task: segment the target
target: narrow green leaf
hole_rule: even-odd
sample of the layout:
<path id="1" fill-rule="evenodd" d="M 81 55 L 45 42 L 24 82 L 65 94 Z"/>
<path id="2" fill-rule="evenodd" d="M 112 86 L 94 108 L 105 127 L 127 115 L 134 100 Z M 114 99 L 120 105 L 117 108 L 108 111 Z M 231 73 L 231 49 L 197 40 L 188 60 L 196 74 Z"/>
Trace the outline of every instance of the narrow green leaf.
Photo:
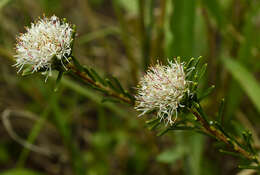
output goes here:
<path id="1" fill-rule="evenodd" d="M 91 74 L 90 70 L 85 66 L 83 66 L 83 69 L 86 74 L 94 81 L 96 82 L 97 81 L 95 77 Z"/>
<path id="2" fill-rule="evenodd" d="M 218 118 L 217 116 L 218 122 L 222 124 L 223 122 L 223 115 L 225 100 L 224 99 L 224 97 L 221 101 L 218 111 Z"/>
<path id="3" fill-rule="evenodd" d="M 245 141 L 247 148 L 252 154 L 256 154 L 256 152 L 252 146 L 251 142 L 252 144 L 252 133 L 248 131 L 246 131 L 242 133 L 244 141 Z"/>
<path id="4" fill-rule="evenodd" d="M 154 118 L 148 121 L 146 121 L 146 124 L 151 124 L 159 121 L 161 119 L 157 118 Z"/>
<path id="5" fill-rule="evenodd" d="M 83 67 L 74 56 L 71 56 L 71 58 L 74 64 L 78 69 L 82 71 L 83 69 Z"/>
<path id="6" fill-rule="evenodd" d="M 169 128 L 166 128 L 164 129 L 157 134 L 157 136 L 161 136 L 168 132 L 169 130 Z"/>
<path id="7" fill-rule="evenodd" d="M 225 154 L 230 155 L 235 157 L 244 158 L 241 154 L 234 152 L 227 151 L 222 149 L 219 149 L 219 152 Z"/>
<path id="8" fill-rule="evenodd" d="M 114 87 L 115 87 L 117 92 L 119 92 L 123 94 L 127 94 L 124 92 L 126 92 L 117 78 L 113 77 L 112 78 L 112 79 L 115 85 Z"/>
<path id="9" fill-rule="evenodd" d="M 111 97 L 103 97 L 102 101 L 101 102 L 103 103 L 108 102 L 121 103 L 121 101 L 115 98 Z"/>
<path id="10" fill-rule="evenodd" d="M 29 66 L 25 68 L 22 73 L 22 76 L 26 76 L 30 75 L 34 74 L 33 73 L 32 74 L 33 70 L 31 66 Z"/>
<path id="11" fill-rule="evenodd" d="M 197 74 L 198 77 L 197 82 L 199 82 L 205 73 L 207 68 L 207 64 L 204 64 L 198 72 L 198 76 Z"/>
<path id="12" fill-rule="evenodd" d="M 249 71 L 236 61 L 231 59 L 222 59 L 223 62 L 225 67 L 229 70 L 232 75 L 238 82 L 242 88 L 246 93 L 247 94 L 258 111 L 260 114 L 260 86 L 256 79 L 254 77 Z"/>
<path id="13" fill-rule="evenodd" d="M 108 85 L 112 90 L 117 91 L 118 90 L 113 84 L 110 79 L 106 78 L 105 80 Z"/>
<path id="14" fill-rule="evenodd" d="M 151 125 L 147 128 L 150 130 L 153 130 L 157 128 L 157 125 L 158 127 L 161 123 L 159 119 L 158 121 L 155 122 L 150 124 Z"/>
<path id="15" fill-rule="evenodd" d="M 59 71 L 56 81 L 54 91 L 57 92 L 59 87 L 59 85 L 63 75 L 63 72 L 61 71 Z"/>
<path id="16" fill-rule="evenodd" d="M 238 168 L 243 169 L 251 169 L 260 170 L 260 166 L 256 166 L 246 165 L 239 165 Z"/>
<path id="17" fill-rule="evenodd" d="M 90 68 L 90 73 L 91 73 L 93 77 L 95 77 L 96 80 L 105 86 L 107 86 L 106 82 L 94 69 Z"/>
<path id="18" fill-rule="evenodd" d="M 213 85 L 207 89 L 202 93 L 204 94 L 202 94 L 198 97 L 198 101 L 201 101 L 212 93 L 215 88 L 215 85 Z"/>

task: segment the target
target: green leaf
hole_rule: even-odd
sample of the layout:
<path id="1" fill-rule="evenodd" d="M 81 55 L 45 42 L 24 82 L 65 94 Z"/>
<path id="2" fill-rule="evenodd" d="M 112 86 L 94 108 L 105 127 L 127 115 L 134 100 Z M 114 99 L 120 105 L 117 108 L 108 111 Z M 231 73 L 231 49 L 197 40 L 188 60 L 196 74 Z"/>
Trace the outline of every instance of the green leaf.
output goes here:
<path id="1" fill-rule="evenodd" d="M 230 59 L 222 59 L 223 62 L 225 67 L 229 70 L 233 77 L 237 80 L 241 87 L 246 93 L 249 97 L 259 113 L 260 113 L 260 85 L 251 73 L 239 63 L 237 61 Z"/>
<path id="2" fill-rule="evenodd" d="M 197 74 L 198 77 L 197 82 L 199 82 L 205 73 L 207 69 L 207 64 L 204 64 L 200 69 L 198 72 L 198 76 Z"/>
<path id="3" fill-rule="evenodd" d="M 225 101 L 223 97 L 223 99 L 221 101 L 218 111 L 218 117 L 217 118 L 219 123 L 222 123 L 223 121 L 223 114 Z"/>
<path id="4" fill-rule="evenodd" d="M 242 155 L 236 152 L 232 152 L 221 149 L 219 149 L 219 152 L 225 154 L 230 155 L 235 157 L 244 158 Z"/>
<path id="5" fill-rule="evenodd" d="M 57 92 L 59 87 L 60 83 L 61 80 L 63 75 L 63 71 L 59 71 L 58 76 L 56 80 L 54 91 Z"/>
<path id="6" fill-rule="evenodd" d="M 101 102 L 103 103 L 108 102 L 121 103 L 121 101 L 115 98 L 111 97 L 103 97 L 102 101 Z"/>
<path id="7" fill-rule="evenodd" d="M 215 85 L 213 85 L 207 89 L 203 92 L 204 93 L 200 95 L 198 99 L 198 101 L 201 101 L 202 100 L 211 94 L 215 88 Z"/>
<path id="8" fill-rule="evenodd" d="M 1 175 L 44 175 L 41 173 L 37 172 L 27 169 L 12 169 L 10 170 L 5 171 L 1 173 L 0 174 Z"/>
<path id="9" fill-rule="evenodd" d="M 96 82 L 96 81 L 95 77 L 91 74 L 90 70 L 85 66 L 83 66 L 83 69 L 86 74 L 94 81 Z"/>
<path id="10" fill-rule="evenodd" d="M 114 82 L 119 91 L 124 94 L 125 92 L 121 84 L 117 78 L 113 77 L 112 78 L 112 79 Z"/>
<path id="11" fill-rule="evenodd" d="M 258 166 L 244 165 L 239 165 L 238 168 L 243 169 L 255 169 L 259 171 L 260 169 L 260 167 Z"/>
<path id="12" fill-rule="evenodd" d="M 25 68 L 22 73 L 22 76 L 26 76 L 30 75 L 34 74 L 33 73 L 32 74 L 33 70 L 31 66 L 29 66 Z"/>
<path id="13" fill-rule="evenodd" d="M 107 83 L 106 82 L 94 69 L 90 68 L 90 71 L 93 77 L 95 77 L 96 80 L 105 86 L 107 86 Z"/>

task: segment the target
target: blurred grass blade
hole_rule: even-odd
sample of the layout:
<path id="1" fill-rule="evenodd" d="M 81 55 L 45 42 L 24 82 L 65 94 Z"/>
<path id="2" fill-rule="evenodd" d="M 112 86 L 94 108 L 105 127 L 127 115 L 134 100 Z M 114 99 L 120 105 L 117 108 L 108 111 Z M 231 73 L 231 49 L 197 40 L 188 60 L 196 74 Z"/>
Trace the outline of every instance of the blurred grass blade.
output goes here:
<path id="1" fill-rule="evenodd" d="M 172 9 L 173 7 L 172 13 L 170 19 L 170 29 L 173 35 L 173 37 L 171 41 L 170 42 L 168 49 L 168 56 L 171 57 L 182 56 L 183 61 L 187 61 L 190 57 L 191 56 L 193 56 L 194 36 L 194 22 L 196 14 L 195 13 L 196 1 L 194 0 L 174 0 L 172 4 Z"/>
<path id="2" fill-rule="evenodd" d="M 86 97 L 94 102 L 107 108 L 114 112 L 116 114 L 123 117 L 127 116 L 127 113 L 122 109 L 116 105 L 111 103 L 102 103 L 102 100 L 103 96 L 97 93 L 90 89 L 84 88 L 75 82 L 65 77 L 63 77 L 61 81 L 61 85 L 62 84 L 65 86 Z"/>
<path id="3" fill-rule="evenodd" d="M 252 57 L 251 49 L 252 49 L 254 37 L 255 30 L 254 29 L 254 25 L 252 21 L 252 19 L 257 13 L 257 6 L 255 9 L 251 9 L 250 13 L 248 14 L 246 22 L 244 26 L 243 32 L 243 36 L 245 37 L 244 41 L 241 45 L 239 49 L 238 56 L 238 62 L 243 65 L 248 66 L 249 64 L 249 59 L 248 58 Z M 233 80 L 231 80 L 231 81 L 228 92 L 227 93 L 226 102 L 227 100 L 226 107 L 224 123 L 228 123 L 231 118 L 232 115 L 239 105 L 241 101 L 243 95 L 241 89 L 237 87 L 239 86 L 237 82 Z"/>
<path id="4" fill-rule="evenodd" d="M 49 105 L 44 111 L 40 119 L 36 122 L 31 130 L 31 131 L 27 139 L 27 142 L 33 145 L 46 121 L 49 115 L 50 109 Z M 25 166 L 24 165 L 30 152 L 30 150 L 24 147 L 18 159 L 17 163 L 17 167 L 21 168 Z M 53 99 L 53 95 L 49 98 Z"/>
<path id="5" fill-rule="evenodd" d="M 44 175 L 41 173 L 37 172 L 27 169 L 10 169 L 6 171 L 0 173 L 0 175 Z"/>
<path id="6" fill-rule="evenodd" d="M 184 147 L 180 145 L 177 148 L 175 147 L 172 148 L 164 151 L 157 156 L 156 159 L 159 162 L 172 164 L 179 159 L 181 159 L 186 153 L 186 147 Z"/>
<path id="7" fill-rule="evenodd" d="M 189 153 L 188 152 L 189 157 L 188 161 L 189 167 L 190 172 L 187 174 L 192 175 L 201 175 L 201 171 L 203 168 L 202 166 L 203 152 L 205 144 L 205 138 L 203 135 L 195 133 L 189 133 L 188 142 L 189 143 L 185 143 L 190 146 Z"/>
<path id="8" fill-rule="evenodd" d="M 119 29 L 117 27 L 113 26 L 114 27 L 109 27 L 95 31 L 91 33 L 87 34 L 84 35 L 79 38 L 80 45 L 81 44 L 85 44 L 94 40 L 105 37 L 109 35 L 117 34 L 119 33 Z"/>
<path id="9" fill-rule="evenodd" d="M 12 0 L 1 0 L 0 3 L 0 10 L 11 1 Z"/>
<path id="10" fill-rule="evenodd" d="M 229 70 L 232 75 L 238 82 L 242 88 L 246 93 L 252 101 L 258 112 L 260 113 L 260 86 L 259 84 L 252 74 L 237 61 L 230 59 L 222 59 L 223 62 L 225 67 Z"/>
<path id="11" fill-rule="evenodd" d="M 224 12 L 221 7 L 219 0 L 202 0 L 202 2 L 208 10 L 211 15 L 212 16 L 214 17 L 220 29 L 224 27 L 223 25 L 226 23 L 224 21 L 225 17 L 224 19 L 225 15 Z"/>

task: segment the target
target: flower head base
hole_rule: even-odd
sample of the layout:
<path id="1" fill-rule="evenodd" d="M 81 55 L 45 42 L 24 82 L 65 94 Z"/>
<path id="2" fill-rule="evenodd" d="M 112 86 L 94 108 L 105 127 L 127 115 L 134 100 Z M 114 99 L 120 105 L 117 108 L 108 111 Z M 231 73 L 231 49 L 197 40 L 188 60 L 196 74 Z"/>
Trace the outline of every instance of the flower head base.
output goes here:
<path id="1" fill-rule="evenodd" d="M 56 16 L 52 16 L 51 18 L 44 17 L 43 19 L 40 19 L 34 23 L 32 23 L 30 28 L 26 28 L 27 32 L 17 37 L 16 49 L 16 53 L 15 58 L 16 58 L 16 62 L 15 66 L 20 68 L 18 72 L 22 70 L 25 64 L 31 67 L 32 72 L 36 72 L 42 70 L 46 72 L 48 71 L 48 75 L 50 75 L 53 61 L 54 58 L 58 58 L 63 66 L 63 58 L 67 61 L 72 51 L 71 46 L 73 39 L 72 34 L 73 36 L 73 30 L 69 24 L 62 21 Z"/>
<path id="2" fill-rule="evenodd" d="M 183 66 L 183 63 L 178 63 L 177 61 L 173 62 L 169 61 L 169 65 L 165 66 L 158 64 L 153 67 L 150 67 L 145 76 L 141 80 L 138 87 L 138 92 L 137 92 L 135 109 L 142 112 L 139 116 L 144 114 L 149 111 L 158 110 L 157 116 L 162 120 L 163 118 L 168 123 L 173 124 L 177 117 L 177 108 L 183 106 L 180 104 L 186 92 L 188 92 L 188 83 L 185 79 L 186 77 Z M 175 115 L 175 120 L 171 120 L 173 115 Z"/>

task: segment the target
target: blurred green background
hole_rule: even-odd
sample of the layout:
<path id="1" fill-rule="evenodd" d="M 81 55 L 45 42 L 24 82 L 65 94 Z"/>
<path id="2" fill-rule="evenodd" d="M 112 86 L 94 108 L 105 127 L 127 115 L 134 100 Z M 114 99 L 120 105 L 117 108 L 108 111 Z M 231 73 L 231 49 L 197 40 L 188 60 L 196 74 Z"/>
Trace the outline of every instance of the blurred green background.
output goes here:
<path id="1" fill-rule="evenodd" d="M 217 86 L 212 95 L 202 102 L 207 112 L 215 119 L 221 98 L 225 98 L 224 119 L 224 125 L 232 133 L 239 136 L 246 128 L 252 132 L 255 146 L 260 149 L 260 142 L 258 138 L 260 122 L 260 85 L 258 80 L 260 73 L 260 0 L 255 0 L 0 0 L 0 112 L 12 111 L 9 119 L 14 132 L 29 143 L 39 146 L 40 150 L 31 150 L 20 144 L 10 136 L 1 121 L 0 128 L 0 175 L 101 175 L 105 174 L 118 175 L 165 175 L 169 174 L 182 175 L 231 175 L 239 173 L 243 175 L 247 173 L 237 168 L 238 160 L 230 156 L 221 154 L 218 150 L 221 145 L 214 140 L 196 133 L 175 131 L 160 137 L 156 136 L 157 131 L 149 131 L 145 124 L 146 117 L 138 118 L 136 113 L 132 108 L 122 104 L 116 104 L 109 102 L 102 102 L 102 95 L 82 84 L 74 77 L 64 77 L 58 92 L 53 91 L 55 84 L 55 75 L 44 84 L 44 77 L 40 75 L 35 75 L 28 77 L 22 77 L 16 74 L 13 58 L 16 35 L 20 32 L 25 32 L 24 26 L 28 26 L 31 22 L 44 14 L 49 17 L 54 14 L 61 18 L 65 17 L 73 24 L 77 25 L 78 32 L 74 49 L 74 53 L 80 62 L 94 68 L 105 76 L 115 75 L 128 90 L 134 93 L 137 81 L 149 65 L 155 64 L 157 60 L 164 62 L 177 56 L 181 56 L 184 62 L 193 57 L 203 56 L 203 62 L 208 63 L 208 70 L 200 86 L 200 92 L 212 85 Z"/>

